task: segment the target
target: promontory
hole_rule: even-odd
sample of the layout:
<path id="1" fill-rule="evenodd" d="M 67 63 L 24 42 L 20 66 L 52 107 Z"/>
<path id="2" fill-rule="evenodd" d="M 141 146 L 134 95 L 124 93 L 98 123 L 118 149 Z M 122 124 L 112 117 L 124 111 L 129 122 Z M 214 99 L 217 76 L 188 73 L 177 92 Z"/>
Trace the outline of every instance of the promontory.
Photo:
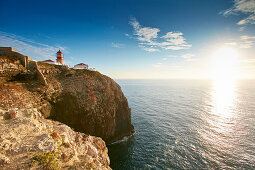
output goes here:
<path id="1" fill-rule="evenodd" d="M 30 152 L 29 147 L 23 147 L 22 142 L 28 140 L 27 136 L 16 136 L 29 132 L 31 140 L 45 139 L 46 144 L 42 142 L 41 149 L 35 146 L 30 147 L 39 153 L 45 153 L 43 145 L 48 145 L 46 141 L 52 137 L 52 143 L 58 136 L 61 140 L 60 145 L 67 147 L 79 149 L 74 143 L 78 141 L 86 145 L 84 152 L 80 154 L 86 157 L 86 154 L 99 157 L 96 161 L 101 160 L 102 167 L 109 168 L 107 163 L 108 155 L 103 154 L 105 145 L 104 140 L 107 144 L 118 140 L 124 136 L 128 136 L 134 133 L 134 128 L 131 122 L 131 110 L 128 105 L 128 102 L 119 85 L 112 79 L 98 72 L 84 69 L 74 69 L 64 65 L 49 64 L 35 61 L 9 47 L 0 47 L 0 106 L 2 119 L 0 122 L 1 126 L 6 127 L 0 129 L 0 142 L 8 145 L 7 149 L 1 145 L 1 160 L 0 164 L 9 163 L 4 161 L 4 156 L 8 157 L 8 153 L 15 149 L 15 145 L 22 147 Z M 11 131 L 10 128 L 16 129 L 18 125 L 20 134 Z M 53 143 L 47 154 L 55 150 L 51 148 L 57 148 Z M 9 162 L 17 158 L 9 157 Z M 5 133 L 14 134 L 9 136 Z M 101 149 L 101 151 L 96 151 L 96 149 Z M 7 154 L 2 155 L 2 151 Z M 64 142 L 66 140 L 73 142 Z M 64 162 L 63 165 L 68 166 Z M 21 132 L 27 130 L 27 132 Z M 61 157 L 67 157 L 66 155 Z"/>

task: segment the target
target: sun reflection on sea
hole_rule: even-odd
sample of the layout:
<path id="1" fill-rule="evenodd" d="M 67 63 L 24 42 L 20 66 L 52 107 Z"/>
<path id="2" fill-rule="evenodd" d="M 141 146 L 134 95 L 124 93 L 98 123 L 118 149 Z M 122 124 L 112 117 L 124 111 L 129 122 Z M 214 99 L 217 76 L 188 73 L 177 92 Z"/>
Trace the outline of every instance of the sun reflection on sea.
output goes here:
<path id="1" fill-rule="evenodd" d="M 204 135 L 203 133 L 204 139 L 209 142 L 214 149 L 218 150 L 231 150 L 234 145 L 230 144 L 232 140 L 233 134 L 235 134 L 235 128 L 237 121 L 236 117 L 237 117 L 235 110 L 236 108 L 236 81 L 235 79 L 231 79 L 219 80 L 215 79 L 212 83 L 211 96 L 211 111 L 209 115 L 207 116 L 206 120 L 209 130 L 208 128 Z"/>
<path id="2" fill-rule="evenodd" d="M 236 80 L 234 79 L 219 80 L 215 79 L 214 81 L 213 79 L 212 97 L 212 101 L 213 105 L 212 110 L 212 114 L 217 115 L 220 117 L 222 117 L 229 118 L 233 116 L 233 112 L 232 110 L 234 106 L 234 103 L 236 96 L 235 92 L 236 88 Z"/>
<path id="3" fill-rule="evenodd" d="M 229 155 L 235 148 L 239 143 L 235 141 L 236 127 L 238 123 L 237 117 L 235 109 L 236 109 L 236 102 L 237 98 L 236 89 L 236 84 L 237 84 L 235 79 L 213 79 L 212 84 L 210 95 L 210 99 L 208 104 L 209 108 L 208 113 L 203 116 L 204 122 L 200 128 L 199 132 L 201 141 L 206 149 L 202 156 L 206 159 L 209 159 L 213 161 L 221 161 L 220 155 Z M 208 155 L 209 151 L 215 154 L 213 155 Z"/>

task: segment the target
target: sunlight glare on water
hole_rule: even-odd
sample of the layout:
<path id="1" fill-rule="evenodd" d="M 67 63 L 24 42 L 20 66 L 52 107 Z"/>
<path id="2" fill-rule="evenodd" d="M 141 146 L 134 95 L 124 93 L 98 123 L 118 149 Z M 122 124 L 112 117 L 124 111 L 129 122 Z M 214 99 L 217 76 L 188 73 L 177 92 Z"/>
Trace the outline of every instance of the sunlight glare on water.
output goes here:
<path id="1" fill-rule="evenodd" d="M 212 109 L 212 113 L 217 115 L 222 118 L 227 117 L 231 117 L 233 113 L 231 110 L 234 106 L 234 102 L 236 98 L 235 90 L 236 86 L 236 80 L 232 79 L 220 80 L 217 80 L 217 79 L 213 81 L 212 98 L 213 105 Z"/>
<path id="2" fill-rule="evenodd" d="M 203 130 L 200 131 L 204 143 L 206 143 L 205 148 L 214 152 L 205 156 L 209 160 L 217 162 L 226 162 L 231 165 L 233 162 L 227 156 L 232 156 L 233 152 L 239 147 L 240 136 L 235 134 L 238 134 L 238 119 L 236 113 L 236 105 L 237 101 L 236 90 L 236 79 L 216 79 L 212 82 L 211 97 L 211 112 L 207 115 L 205 120 L 208 122 L 204 124 Z M 227 168 L 229 167 L 224 167 L 225 165 L 222 167 Z"/>

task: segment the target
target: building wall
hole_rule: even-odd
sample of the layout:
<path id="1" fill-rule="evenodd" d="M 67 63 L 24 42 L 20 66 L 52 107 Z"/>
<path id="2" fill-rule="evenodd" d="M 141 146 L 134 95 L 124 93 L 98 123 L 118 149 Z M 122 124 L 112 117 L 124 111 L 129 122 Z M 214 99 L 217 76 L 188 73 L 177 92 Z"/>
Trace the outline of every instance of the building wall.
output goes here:
<path id="1" fill-rule="evenodd" d="M 90 71 L 98 71 L 94 68 L 89 68 Z"/>
<path id="2" fill-rule="evenodd" d="M 64 60 L 62 59 L 56 59 L 56 61 L 58 64 L 62 64 L 63 65 L 64 64 Z"/>
<path id="3" fill-rule="evenodd" d="M 88 69 L 88 66 L 76 65 L 72 68 L 77 69 Z"/>

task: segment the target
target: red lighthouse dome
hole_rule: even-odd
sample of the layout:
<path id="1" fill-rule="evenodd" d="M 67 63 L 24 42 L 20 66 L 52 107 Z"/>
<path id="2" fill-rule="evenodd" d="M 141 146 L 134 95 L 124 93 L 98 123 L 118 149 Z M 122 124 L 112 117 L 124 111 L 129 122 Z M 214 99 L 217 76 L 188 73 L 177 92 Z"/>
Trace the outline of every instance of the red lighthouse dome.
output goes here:
<path id="1" fill-rule="evenodd" d="M 56 53 L 61 53 L 62 55 L 62 53 L 59 48 L 59 51 Z"/>

